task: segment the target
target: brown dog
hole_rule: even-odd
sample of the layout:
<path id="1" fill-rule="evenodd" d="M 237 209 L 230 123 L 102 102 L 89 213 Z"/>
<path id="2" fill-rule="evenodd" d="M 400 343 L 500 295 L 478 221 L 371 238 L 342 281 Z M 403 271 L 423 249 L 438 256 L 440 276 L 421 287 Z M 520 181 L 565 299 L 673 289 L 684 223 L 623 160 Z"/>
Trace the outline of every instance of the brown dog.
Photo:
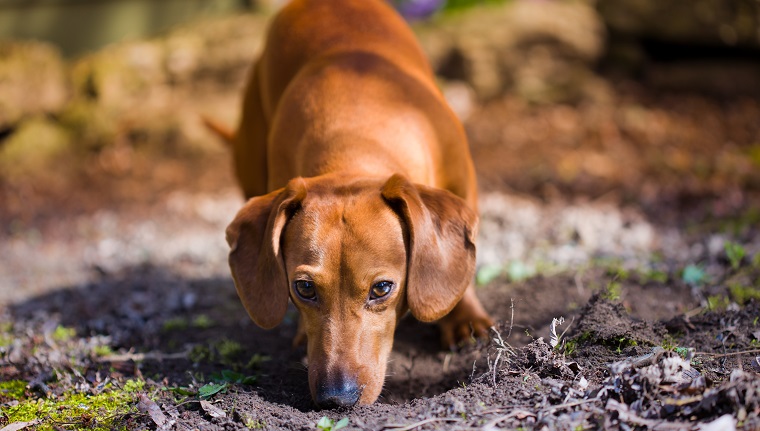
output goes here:
<path id="1" fill-rule="evenodd" d="M 475 174 L 463 128 L 442 97 L 429 66 L 409 27 L 383 0 L 294 0 L 273 19 L 263 54 L 255 66 L 245 96 L 240 127 L 232 139 L 236 173 L 248 200 L 227 230 L 230 266 L 238 293 L 251 318 L 262 328 L 272 328 L 284 318 L 289 297 L 301 313 L 298 341 L 307 341 L 309 385 L 313 399 L 321 407 L 373 403 L 380 394 L 396 325 L 408 310 L 420 321 L 439 321 L 443 344 L 448 347 L 474 335 L 485 336 L 492 322 L 476 297 L 472 286 L 478 218 Z"/>

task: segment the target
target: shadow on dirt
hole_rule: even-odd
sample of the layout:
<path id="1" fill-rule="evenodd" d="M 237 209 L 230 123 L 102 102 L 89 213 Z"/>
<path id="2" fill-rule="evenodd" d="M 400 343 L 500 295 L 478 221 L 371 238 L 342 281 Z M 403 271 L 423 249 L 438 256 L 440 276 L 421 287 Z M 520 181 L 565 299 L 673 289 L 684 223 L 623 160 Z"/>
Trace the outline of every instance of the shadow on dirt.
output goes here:
<path id="1" fill-rule="evenodd" d="M 98 360 L 104 370 L 114 368 L 125 376 L 140 375 L 168 386 L 203 385 L 215 374 L 227 369 L 256 377 L 255 390 L 265 401 L 289 405 L 303 411 L 314 409 L 308 390 L 304 348 L 292 348 L 292 342 L 297 326 L 298 312 L 291 306 L 283 322 L 272 330 L 262 330 L 251 321 L 240 303 L 230 278 L 187 279 L 166 268 L 147 265 L 129 268 L 118 273 L 102 275 L 85 285 L 65 287 L 11 306 L 10 311 L 14 321 L 50 331 L 58 325 L 75 329 L 79 337 L 106 336 L 110 351 Z M 436 395 L 468 382 L 472 375 L 488 369 L 480 346 L 467 346 L 457 352 L 442 351 L 438 343 L 438 331 L 435 325 L 421 323 L 408 316 L 398 326 L 386 383 L 380 402 L 395 404 L 417 398 Z M 522 345 L 541 335 L 548 336 L 548 326 L 552 317 L 563 315 L 569 319 L 573 307 L 586 302 L 591 291 L 575 288 L 573 275 L 560 275 L 552 277 L 539 277 L 520 283 L 495 282 L 476 290 L 496 320 L 512 324 L 510 343 Z M 544 301 L 548 290 L 556 301 Z"/>

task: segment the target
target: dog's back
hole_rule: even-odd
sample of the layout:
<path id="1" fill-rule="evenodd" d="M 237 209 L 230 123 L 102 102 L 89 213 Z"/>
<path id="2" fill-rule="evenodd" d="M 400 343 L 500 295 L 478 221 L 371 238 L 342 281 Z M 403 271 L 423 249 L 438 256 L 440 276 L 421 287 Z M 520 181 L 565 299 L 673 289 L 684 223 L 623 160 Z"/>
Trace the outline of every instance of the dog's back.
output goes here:
<path id="1" fill-rule="evenodd" d="M 476 210 L 474 173 L 463 129 L 441 95 L 427 61 L 413 34 L 401 17 L 382 0 L 294 0 L 283 9 L 272 22 L 264 52 L 257 66 L 256 75 L 247 94 L 244 110 L 256 110 L 267 133 L 262 140 L 248 139 L 238 145 L 266 145 L 266 192 L 282 187 L 294 176 L 308 177 L 350 169 L 364 175 L 382 176 L 403 173 L 415 182 L 449 190 L 463 198 Z"/>

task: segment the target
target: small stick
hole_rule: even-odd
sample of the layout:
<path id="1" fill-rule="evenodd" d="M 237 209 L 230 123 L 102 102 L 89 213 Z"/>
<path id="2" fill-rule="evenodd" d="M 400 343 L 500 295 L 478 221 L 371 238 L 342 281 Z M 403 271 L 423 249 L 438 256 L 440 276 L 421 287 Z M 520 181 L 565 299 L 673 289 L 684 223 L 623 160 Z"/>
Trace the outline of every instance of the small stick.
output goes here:
<path id="1" fill-rule="evenodd" d="M 391 424 L 387 425 L 382 429 L 388 429 L 391 431 L 409 431 L 420 426 L 430 423 L 437 422 L 458 422 L 461 420 L 457 418 L 431 418 L 416 423 L 404 426 L 403 425 Z"/>
<path id="2" fill-rule="evenodd" d="M 159 361 L 173 359 L 183 359 L 187 357 L 190 351 L 183 351 L 185 352 L 168 353 L 158 352 L 136 353 L 130 353 L 110 355 L 97 358 L 97 362 L 122 362 L 131 360 L 137 362 L 148 360 L 157 360 Z"/>
<path id="3" fill-rule="evenodd" d="M 697 352 L 696 355 L 707 356 L 714 358 L 719 358 L 738 355 L 747 354 L 760 353 L 760 349 L 753 349 L 751 350 L 741 351 L 719 354 L 704 352 Z"/>

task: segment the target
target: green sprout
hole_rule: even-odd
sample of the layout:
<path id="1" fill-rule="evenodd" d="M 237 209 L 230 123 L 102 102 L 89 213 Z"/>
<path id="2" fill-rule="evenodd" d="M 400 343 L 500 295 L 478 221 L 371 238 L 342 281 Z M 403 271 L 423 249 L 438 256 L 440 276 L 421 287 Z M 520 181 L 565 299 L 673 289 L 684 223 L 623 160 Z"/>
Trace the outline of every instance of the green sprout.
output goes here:
<path id="1" fill-rule="evenodd" d="M 744 247 L 740 244 L 731 242 L 726 242 L 724 245 L 725 252 L 727 257 L 728 258 L 732 268 L 734 270 L 738 269 L 742 261 L 746 254 Z"/>
<path id="2" fill-rule="evenodd" d="M 316 425 L 316 429 L 323 431 L 333 431 L 338 430 L 345 427 L 349 424 L 349 418 L 344 418 L 340 420 L 336 423 L 335 421 L 331 419 L 326 416 L 323 416 Z"/>

